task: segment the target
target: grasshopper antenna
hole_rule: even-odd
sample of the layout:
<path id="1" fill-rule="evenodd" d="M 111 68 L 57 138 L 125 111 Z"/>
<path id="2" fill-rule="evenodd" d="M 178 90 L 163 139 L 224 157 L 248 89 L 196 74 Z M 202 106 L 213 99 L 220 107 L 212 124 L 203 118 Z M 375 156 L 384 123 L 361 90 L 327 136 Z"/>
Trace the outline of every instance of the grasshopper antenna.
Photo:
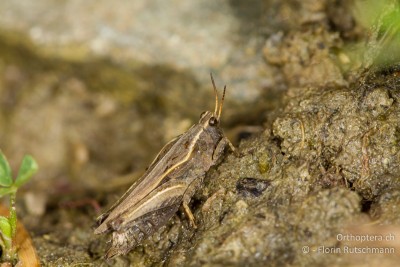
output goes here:
<path id="1" fill-rule="evenodd" d="M 226 90 L 226 86 L 225 84 L 222 97 L 221 102 L 219 109 L 217 118 L 219 122 L 219 120 L 221 115 L 224 102 L 225 94 Z"/>
<path id="2" fill-rule="evenodd" d="M 215 98 L 215 109 L 214 114 L 216 114 L 218 109 L 218 95 L 214 80 L 212 73 L 210 71 L 210 75 L 214 90 Z"/>

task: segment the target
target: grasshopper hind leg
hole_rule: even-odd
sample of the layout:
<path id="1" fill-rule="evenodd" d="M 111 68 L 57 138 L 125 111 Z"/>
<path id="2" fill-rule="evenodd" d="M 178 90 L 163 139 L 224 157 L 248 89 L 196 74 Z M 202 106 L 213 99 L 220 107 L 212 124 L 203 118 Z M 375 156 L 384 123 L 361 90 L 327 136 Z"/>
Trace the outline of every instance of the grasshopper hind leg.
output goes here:
<path id="1" fill-rule="evenodd" d="M 116 230 L 112 233 L 111 246 L 105 256 L 106 259 L 109 259 L 119 255 L 125 255 L 131 250 L 139 244 L 146 238 L 156 232 L 159 228 L 167 223 L 171 217 L 175 214 L 179 207 L 179 204 L 175 204 L 155 211 L 145 215 L 137 220 L 133 221 L 130 226 L 120 230 Z"/>

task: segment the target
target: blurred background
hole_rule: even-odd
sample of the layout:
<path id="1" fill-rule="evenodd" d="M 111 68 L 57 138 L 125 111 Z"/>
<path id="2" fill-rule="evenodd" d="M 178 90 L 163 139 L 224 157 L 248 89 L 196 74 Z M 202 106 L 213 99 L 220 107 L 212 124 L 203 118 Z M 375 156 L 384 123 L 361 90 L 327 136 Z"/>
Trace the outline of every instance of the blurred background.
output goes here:
<path id="1" fill-rule="evenodd" d="M 1 127 L 0 146 L 14 166 L 27 151 L 37 159 L 41 169 L 35 183 L 48 185 L 49 180 L 54 180 L 55 186 L 50 188 L 79 185 L 80 189 L 103 185 L 113 176 L 144 168 L 154 154 L 164 144 L 196 122 L 200 113 L 205 110 L 213 109 L 214 101 L 209 73 L 213 72 L 219 89 L 228 86 L 223 122 L 225 127 L 233 127 L 244 117 L 248 124 L 261 123 L 266 115 L 256 108 L 269 109 L 259 98 L 269 89 L 276 89 L 284 86 L 276 84 L 275 71 L 265 64 L 262 55 L 265 38 L 273 32 L 269 24 L 290 24 L 294 22 L 273 21 L 267 16 L 282 5 L 278 2 L 249 1 L 123 1 L 40 1 L 1 1 L 0 10 L 1 98 L 0 123 Z M 248 112 L 249 105 L 258 112 Z"/>

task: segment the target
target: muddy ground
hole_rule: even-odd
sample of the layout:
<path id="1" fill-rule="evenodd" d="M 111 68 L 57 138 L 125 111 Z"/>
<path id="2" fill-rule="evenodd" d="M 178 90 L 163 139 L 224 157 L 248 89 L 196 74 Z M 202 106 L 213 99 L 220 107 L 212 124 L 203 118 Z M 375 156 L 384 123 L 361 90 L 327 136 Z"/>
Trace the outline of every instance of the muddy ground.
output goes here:
<path id="1" fill-rule="evenodd" d="M 15 170 L 25 152 L 37 158 L 41 170 L 18 196 L 18 214 L 30 233 L 43 266 L 377 266 L 395 266 L 400 256 L 400 83 L 399 68 L 396 60 L 381 62 L 378 55 L 385 52 L 379 27 L 366 28 L 355 11 L 360 3 L 347 1 L 269 1 L 224 1 L 218 9 L 211 2 L 204 6 L 184 5 L 183 11 L 171 19 L 155 17 L 172 24 L 182 36 L 201 29 L 201 15 L 215 17 L 220 23 L 206 26 L 205 35 L 194 36 L 193 48 L 202 40 L 211 53 L 226 45 L 217 56 L 202 56 L 203 50 L 193 50 L 175 40 L 179 55 L 151 42 L 140 54 L 141 44 L 118 36 L 129 43 L 126 47 L 107 39 L 106 49 L 100 35 L 101 53 L 93 47 L 90 24 L 86 26 L 82 39 L 73 40 L 74 22 L 62 27 L 50 26 L 49 17 L 37 20 L 41 5 L 37 6 L 14 27 L 11 23 L 18 12 L 27 12 L 27 6 L 2 2 L 10 11 L 3 19 L 0 40 L 0 146 Z M 164 144 L 190 127 L 204 109 L 213 109 L 214 99 L 208 74 L 214 72 L 219 90 L 226 83 L 228 87 L 222 118 L 222 127 L 237 148 L 238 156 L 227 150 L 221 162 L 207 173 L 203 186 L 192 199 L 191 206 L 198 228 L 191 228 L 182 209 L 152 236 L 127 255 L 107 261 L 103 259 L 109 236 L 93 236 L 94 219 L 115 201 L 145 169 Z M 127 35 L 142 34 L 154 42 L 167 36 L 172 26 L 163 32 L 151 26 L 138 33 L 120 24 L 118 30 Z M 161 2 L 150 1 L 153 5 L 138 11 L 159 15 Z M 366 235 L 390 238 L 363 242 L 345 237 Z M 73 12 L 77 7 L 71 2 L 61 22 L 83 14 Z M 390 250 L 377 253 L 365 253 L 365 247 Z M 102 1 L 92 12 L 104 11 L 108 8 Z M 66 6 L 51 6 L 57 15 Z M 193 24 L 184 25 L 188 18 L 193 18 Z M 118 19 L 110 15 L 104 23 Z"/>

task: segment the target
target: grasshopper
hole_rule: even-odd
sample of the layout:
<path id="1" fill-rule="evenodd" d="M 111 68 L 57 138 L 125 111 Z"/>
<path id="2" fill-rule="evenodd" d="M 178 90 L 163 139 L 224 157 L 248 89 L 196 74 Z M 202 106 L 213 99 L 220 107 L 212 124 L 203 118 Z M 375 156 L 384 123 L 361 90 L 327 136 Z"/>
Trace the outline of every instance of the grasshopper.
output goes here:
<path id="1" fill-rule="evenodd" d="M 166 224 L 182 205 L 192 227 L 196 228 L 195 219 L 188 205 L 196 190 L 201 186 L 206 173 L 222 156 L 227 145 L 234 151 L 234 147 L 224 134 L 220 126 L 220 120 L 226 89 L 225 85 L 220 105 L 216 87 L 212 74 L 210 74 L 215 96 L 215 112 L 206 111 L 201 114 L 199 122 L 192 126 L 189 130 L 172 140 L 164 146 L 146 171 L 109 210 L 97 218 L 98 227 L 93 233 L 98 234 L 112 232 L 112 244 L 104 258 L 110 258 L 127 253 L 162 226 Z"/>

